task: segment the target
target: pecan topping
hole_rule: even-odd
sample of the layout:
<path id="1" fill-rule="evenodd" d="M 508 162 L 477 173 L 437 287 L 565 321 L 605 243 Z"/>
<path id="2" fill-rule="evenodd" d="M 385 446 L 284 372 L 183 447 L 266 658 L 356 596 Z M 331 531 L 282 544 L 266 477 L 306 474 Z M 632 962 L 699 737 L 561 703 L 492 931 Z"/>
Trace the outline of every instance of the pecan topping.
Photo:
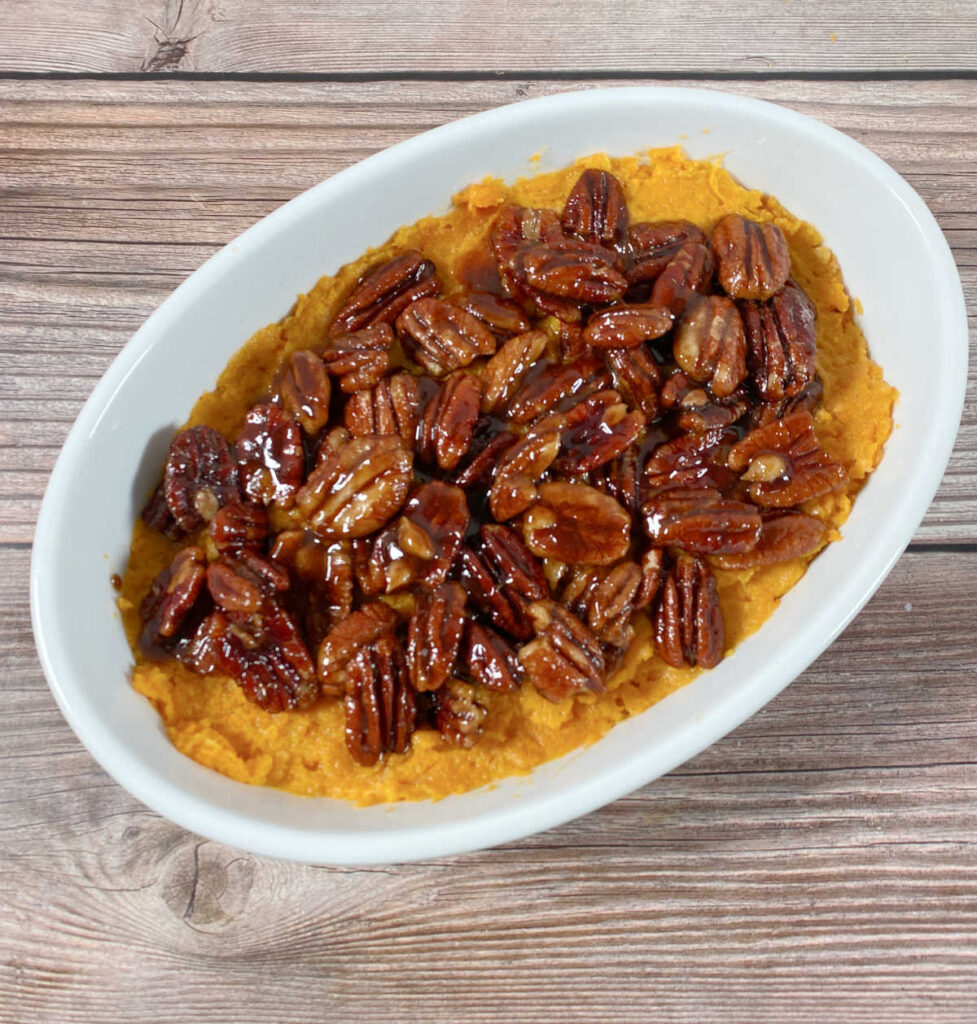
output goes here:
<path id="1" fill-rule="evenodd" d="M 270 531 L 268 516 L 264 507 L 238 502 L 233 502 L 220 508 L 211 521 L 209 528 L 209 532 L 218 551 L 222 553 L 232 553 L 248 548 L 258 551 L 262 550 Z"/>
<path id="2" fill-rule="evenodd" d="M 567 199 L 562 216 L 562 226 L 565 231 L 585 241 L 616 249 L 622 248 L 627 240 L 629 216 L 625 197 L 620 182 L 610 172 L 594 169 L 587 169 L 580 176 Z"/>
<path id="3" fill-rule="evenodd" d="M 472 679 L 488 689 L 500 692 L 512 692 L 520 687 L 524 674 L 515 649 L 497 630 L 470 619 L 466 626 L 462 659 Z"/>
<path id="4" fill-rule="evenodd" d="M 155 489 L 148 502 L 141 514 L 141 519 L 149 528 L 161 533 L 173 540 L 179 539 L 185 534 L 177 524 L 169 508 L 164 491 L 164 487 L 161 482 Z"/>
<path id="5" fill-rule="evenodd" d="M 702 244 L 691 242 L 682 246 L 657 276 L 650 297 L 651 304 L 669 309 L 675 317 L 681 316 L 694 295 L 707 293 L 712 279 L 713 259 L 710 250 Z"/>
<path id="6" fill-rule="evenodd" d="M 656 447 L 645 468 L 645 481 L 650 488 L 663 488 L 669 486 L 704 486 L 725 490 L 736 480 L 736 474 L 726 466 L 727 455 L 737 436 L 734 431 L 715 429 L 699 434 L 686 434 Z"/>
<path id="7" fill-rule="evenodd" d="M 600 474 L 592 474 L 593 484 L 612 497 L 632 515 L 636 514 L 641 502 L 641 484 L 637 453 L 633 446 L 602 467 Z"/>
<path id="8" fill-rule="evenodd" d="M 409 251 L 371 270 L 361 279 L 334 318 L 331 329 L 332 334 L 356 332 L 375 323 L 392 323 L 411 301 L 438 293 L 439 288 L 433 263 L 415 251 Z"/>
<path id="9" fill-rule="evenodd" d="M 482 412 L 492 412 L 503 406 L 511 399 L 529 370 L 539 359 L 547 345 L 547 336 L 543 331 L 534 330 L 519 334 L 506 341 L 488 361 L 485 366 L 485 388 L 481 404 Z"/>
<path id="10" fill-rule="evenodd" d="M 642 507 L 646 533 L 657 546 L 677 546 L 694 553 L 736 553 L 750 550 L 755 547 L 760 534 L 761 522 L 759 511 L 751 504 L 723 498 L 719 491 L 707 486 L 672 486 L 654 490 Z"/>
<path id="11" fill-rule="evenodd" d="M 310 351 L 299 351 L 292 354 L 285 365 L 280 381 L 280 393 L 283 408 L 302 428 L 307 435 L 314 436 L 328 423 L 331 388 L 328 373 L 322 360 Z"/>
<path id="12" fill-rule="evenodd" d="M 590 630 L 565 609 L 551 600 L 536 601 L 529 607 L 536 638 L 519 649 L 519 657 L 528 678 L 542 695 L 553 701 L 558 701 L 575 694 L 588 692 L 599 693 L 604 691 L 603 677 L 605 668 L 604 656 L 598 640 Z"/>
<path id="13" fill-rule="evenodd" d="M 522 255 L 522 265 L 528 284 L 539 292 L 583 303 L 609 303 L 621 298 L 627 287 L 627 280 L 614 266 L 616 258 L 612 251 L 599 245 L 567 239 L 538 243 L 528 247 Z"/>
<path id="14" fill-rule="evenodd" d="M 381 602 L 374 602 L 365 605 L 337 623 L 321 643 L 318 653 L 318 674 L 324 694 L 338 696 L 345 692 L 349 679 L 349 666 L 355 654 L 385 635 L 392 634 L 397 624 L 397 614 L 387 605 Z"/>
<path id="15" fill-rule="evenodd" d="M 453 301 L 481 322 L 498 338 L 502 339 L 530 331 L 531 322 L 520 307 L 513 301 L 499 297 L 489 292 L 474 292 L 468 294 L 462 299 Z"/>
<path id="16" fill-rule="evenodd" d="M 387 523 L 398 511 L 406 498 L 410 482 L 412 459 L 399 438 L 387 435 L 352 439 L 337 451 L 330 454 L 316 467 L 296 497 L 297 507 L 314 531 L 326 540 L 361 537 L 373 532 Z"/>
<path id="17" fill-rule="evenodd" d="M 560 450 L 561 439 L 559 426 L 552 426 L 546 429 L 533 429 L 515 442 L 499 457 L 489 495 L 489 504 L 493 517 L 500 522 L 511 518 L 528 508 L 538 496 L 537 483 L 556 458 Z"/>
<path id="18" fill-rule="evenodd" d="M 631 518 L 613 498 L 592 487 L 573 483 L 549 482 L 539 486 L 539 499 L 526 514 L 523 525 L 525 541 L 530 551 L 540 557 L 551 557 L 570 564 L 582 563 L 604 565 L 618 561 L 625 556 L 630 542 Z"/>
<path id="19" fill-rule="evenodd" d="M 517 436 L 507 430 L 494 431 L 495 425 L 486 417 L 482 417 L 476 424 L 471 447 L 468 453 L 469 458 L 465 467 L 458 470 L 451 476 L 452 482 L 463 488 L 477 490 L 486 490 L 490 485 L 492 476 L 503 454 L 517 442 Z"/>
<path id="20" fill-rule="evenodd" d="M 624 561 L 610 568 L 589 566 L 577 568 L 570 577 L 561 596 L 564 606 L 584 622 L 601 642 L 618 649 L 627 647 L 634 635 L 631 618 L 642 583 L 642 570 L 636 563 Z"/>
<path id="21" fill-rule="evenodd" d="M 448 376 L 426 406 L 417 434 L 416 454 L 422 460 L 431 463 L 435 462 L 443 470 L 455 469 L 472 444 L 474 428 L 479 415 L 482 386 L 480 379 L 472 374 L 459 371 Z"/>
<path id="22" fill-rule="evenodd" d="M 301 432 L 294 420 L 277 405 L 264 404 L 255 406 L 249 411 L 235 444 L 235 452 L 244 491 L 251 501 L 266 505 L 274 503 L 283 508 L 291 507 L 303 482 L 305 471 L 305 457 Z"/>
<path id="23" fill-rule="evenodd" d="M 519 639 L 525 639 L 532 634 L 526 611 L 528 604 L 549 594 L 547 584 L 539 564 L 516 533 L 506 526 L 486 525 L 481 528 L 478 552 L 468 547 L 461 549 L 458 566 L 458 578 L 475 607 L 489 618 L 496 627 Z"/>
<path id="24" fill-rule="evenodd" d="M 762 507 L 786 508 L 841 488 L 848 483 L 848 475 L 844 468 L 831 459 L 818 443 L 814 430 L 813 417 L 807 412 L 797 412 L 753 431 L 731 449 L 728 458 L 729 469 L 742 474 L 741 479 L 749 484 L 750 499 Z"/>
<path id="25" fill-rule="evenodd" d="M 745 569 L 787 560 L 811 554 L 819 548 L 823 542 L 827 531 L 820 519 L 798 512 L 789 512 L 764 519 L 756 547 L 748 552 L 713 556 L 711 560 L 716 566 L 726 569 Z"/>
<path id="26" fill-rule="evenodd" d="M 661 384 L 661 374 L 655 359 L 644 345 L 629 349 L 610 349 L 605 352 L 606 362 L 612 373 L 615 387 L 628 404 L 641 412 L 648 423 L 657 417 L 659 409 L 659 388 Z"/>
<path id="27" fill-rule="evenodd" d="M 405 505 L 401 516 L 373 540 L 358 569 L 358 578 L 365 591 L 375 593 L 390 593 L 414 583 L 436 588 L 444 581 L 450 567 L 459 551 L 471 520 L 465 496 L 459 487 L 436 481 L 421 486 Z"/>
<path id="28" fill-rule="evenodd" d="M 664 335 L 672 328 L 674 319 L 670 310 L 647 304 L 613 306 L 593 314 L 590 318 L 584 331 L 583 338 L 591 346 L 608 349 L 631 348 Z"/>
<path id="29" fill-rule="evenodd" d="M 391 349 L 394 339 L 393 331 L 389 323 L 379 322 L 355 332 L 338 334 L 333 337 L 332 347 L 322 355 L 329 373 L 339 378 L 339 387 L 344 393 L 351 394 L 376 385 L 392 367 Z"/>
<path id="30" fill-rule="evenodd" d="M 304 624 L 311 647 L 317 647 L 332 628 L 352 611 L 354 599 L 354 574 L 351 541 L 325 542 L 309 530 L 288 530 L 278 534 L 269 556 L 274 561 L 289 568 L 292 578 L 290 606 Z"/>
<path id="31" fill-rule="evenodd" d="M 569 476 L 586 473 L 597 468 L 627 450 L 637 438 L 645 423 L 641 413 L 629 412 L 616 391 L 604 390 L 583 399 L 563 416 L 565 423 L 561 436 L 561 454 L 553 464 L 555 471 Z M 542 422 L 536 429 L 542 428 Z"/>
<path id="32" fill-rule="evenodd" d="M 347 400 L 344 411 L 344 423 L 352 437 L 363 437 L 369 435 L 399 435 L 408 447 L 413 446 L 419 418 L 420 394 L 417 378 L 406 372 L 400 372 L 378 382 L 374 387 L 356 392 Z"/>
<path id="33" fill-rule="evenodd" d="M 629 239 L 633 264 L 626 274 L 630 285 L 653 283 L 682 247 L 690 242 L 707 246 L 708 240 L 704 232 L 688 221 L 661 221 L 663 222 L 633 224 L 629 230 Z"/>
<path id="34" fill-rule="evenodd" d="M 407 652 L 411 683 L 416 691 L 435 691 L 446 683 L 454 670 L 465 626 L 465 592 L 458 583 L 444 583 L 434 591 L 426 591 L 419 596 L 416 608 L 408 626 Z"/>
<path id="35" fill-rule="evenodd" d="M 659 655 L 668 664 L 674 667 L 693 666 L 712 668 L 723 659 L 724 628 L 715 579 L 708 567 L 700 559 L 680 553 L 662 585 L 655 620 L 655 640 Z"/>
<path id="36" fill-rule="evenodd" d="M 412 304 L 397 318 L 396 326 L 409 356 L 430 373 L 438 377 L 467 365 L 479 356 L 491 355 L 496 349 L 496 338 L 483 323 L 466 311 L 440 299 L 426 298 Z"/>
<path id="37" fill-rule="evenodd" d="M 759 223 L 731 213 L 718 222 L 712 233 L 712 247 L 716 257 L 718 278 L 726 293 L 736 299 L 768 300 L 783 287 L 790 273 L 790 253 L 781 229 L 772 223 Z"/>
<path id="38" fill-rule="evenodd" d="M 742 320 L 734 302 L 725 296 L 711 296 L 690 303 L 676 330 L 673 352 L 676 361 L 692 380 L 702 383 L 708 381 L 712 393 L 721 398 L 731 395 L 746 376 L 746 342 Z"/>
<path id="39" fill-rule="evenodd" d="M 219 610 L 202 624 L 195 639 L 193 655 L 198 669 L 220 672 L 235 679 L 248 699 L 268 711 L 277 712 L 307 706 L 318 698 L 319 688 L 314 665 L 296 622 L 277 600 L 276 594 L 288 587 L 287 574 L 248 550 L 232 560 L 224 558 L 207 569 L 207 585 Z"/>
<path id="40" fill-rule="evenodd" d="M 435 695 L 435 724 L 443 739 L 452 744 L 464 748 L 471 748 L 481 734 L 482 726 L 488 711 L 477 699 L 474 687 L 456 679 L 450 679 Z"/>
<path id="41" fill-rule="evenodd" d="M 192 546 L 184 548 L 177 553 L 170 564 L 156 577 L 142 603 L 140 612 L 144 627 L 140 637 L 140 644 L 145 654 L 156 647 L 166 647 L 169 642 L 176 640 L 178 632 L 190 613 L 202 591 L 205 578 L 206 560 L 204 553 L 199 547 Z"/>
<path id="42" fill-rule="evenodd" d="M 659 591 L 661 581 L 663 562 L 663 553 L 661 548 L 650 547 L 643 555 L 640 562 L 641 582 L 634 600 L 634 608 L 641 609 L 648 607 Z"/>
<path id="43" fill-rule="evenodd" d="M 211 427 L 198 426 L 179 433 L 171 445 L 166 465 L 163 486 L 167 506 L 178 528 L 187 533 L 192 533 L 211 520 L 221 506 L 240 499 L 237 469 L 226 441 L 223 436 Z"/>
<path id="44" fill-rule="evenodd" d="M 584 357 L 574 362 L 562 365 L 539 361 L 533 366 L 508 404 L 507 415 L 509 420 L 518 424 L 528 423 L 542 414 L 558 408 L 561 403 L 571 404 L 577 396 L 604 386 L 609 382 L 609 377 L 600 360 L 593 357 Z"/>
<path id="45" fill-rule="evenodd" d="M 541 310 L 571 320 L 579 319 L 579 311 L 575 304 L 566 300 L 546 296 L 529 287 L 523 263 L 523 255 L 529 246 L 542 241 L 560 241 L 564 236 L 557 216 L 553 211 L 507 206 L 500 213 L 492 232 L 491 247 L 496 260 L 500 281 L 507 295 L 519 301 L 534 301 Z"/>
<path id="46" fill-rule="evenodd" d="M 743 302 L 741 306 L 748 345 L 748 364 L 756 393 L 765 404 L 776 405 L 799 395 L 815 381 L 816 328 L 814 308 L 807 296 L 794 282 L 789 281 L 769 303 Z"/>
<path id="47" fill-rule="evenodd" d="M 717 398 L 706 385 L 693 382 L 684 373 L 675 372 L 667 380 L 661 390 L 661 403 L 665 409 L 674 411 L 676 424 L 680 429 L 698 434 L 730 426 L 742 417 L 750 407 L 745 388 L 739 388 L 724 398 Z"/>
<path id="48" fill-rule="evenodd" d="M 375 764 L 387 753 L 402 753 L 406 751 L 416 724 L 416 697 L 407 679 L 406 662 L 402 646 L 394 635 L 385 634 L 367 645 L 358 648 L 350 659 L 348 670 L 348 685 L 345 701 L 347 750 L 360 765 L 369 766 Z"/>

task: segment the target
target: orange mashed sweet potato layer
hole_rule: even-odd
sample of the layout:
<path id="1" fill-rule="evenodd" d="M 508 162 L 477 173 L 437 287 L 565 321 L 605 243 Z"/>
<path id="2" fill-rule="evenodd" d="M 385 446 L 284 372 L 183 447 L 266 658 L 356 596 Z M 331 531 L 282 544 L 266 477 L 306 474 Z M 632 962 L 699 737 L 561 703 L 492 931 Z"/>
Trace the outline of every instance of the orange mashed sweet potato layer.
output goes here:
<path id="1" fill-rule="evenodd" d="M 210 424 L 230 438 L 237 434 L 248 408 L 268 392 L 281 361 L 296 349 L 323 349 L 326 328 L 347 293 L 367 267 L 403 249 L 419 249 L 433 261 L 449 292 L 459 257 L 484 242 L 498 208 L 508 202 L 559 210 L 584 166 L 608 169 L 623 183 L 632 221 L 688 219 L 708 232 L 721 217 L 732 212 L 779 225 L 789 242 L 794 277 L 815 303 L 818 320 L 818 367 L 825 389 L 815 426 L 822 445 L 851 474 L 848 490 L 814 501 L 808 509 L 831 526 L 830 539 L 837 540 L 855 495 L 880 459 L 891 428 L 895 391 L 886 384 L 855 320 L 838 264 L 814 227 L 795 218 L 773 198 L 741 186 L 715 161 L 690 161 L 677 146 L 626 159 L 594 155 L 562 170 L 505 184 L 492 178 L 469 187 L 455 197 L 451 212 L 400 228 L 386 244 L 319 281 L 281 322 L 263 328 L 232 358 L 215 388 L 197 401 L 187 425 Z M 155 705 L 175 746 L 191 758 L 234 779 L 306 795 L 341 798 L 359 805 L 443 797 L 531 771 L 535 766 L 597 740 L 622 719 L 640 713 L 693 678 L 697 671 L 668 667 L 655 655 L 648 618 L 637 616 L 635 640 L 603 696 L 583 695 L 554 705 L 527 685 L 516 695 L 481 694 L 489 712 L 483 737 L 471 751 L 448 746 L 436 731 L 416 732 L 409 753 L 389 756 L 375 767 L 359 767 L 345 750 L 343 703 L 325 700 L 308 710 L 271 715 L 248 701 L 232 679 L 202 678 L 176 663 L 145 662 L 137 650 L 138 606 L 154 577 L 170 561 L 176 547 L 140 523 L 136 525 L 119 603 L 135 659 L 132 685 Z M 717 573 L 728 653 L 773 614 L 782 595 L 802 577 L 809 558 L 751 570 Z"/>

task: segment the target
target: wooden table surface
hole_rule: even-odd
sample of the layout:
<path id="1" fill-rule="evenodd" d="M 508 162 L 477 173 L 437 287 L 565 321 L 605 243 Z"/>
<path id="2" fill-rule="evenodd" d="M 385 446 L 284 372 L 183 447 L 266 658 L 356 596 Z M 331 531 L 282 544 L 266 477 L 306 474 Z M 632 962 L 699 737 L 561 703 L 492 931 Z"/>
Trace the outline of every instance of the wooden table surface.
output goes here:
<path id="1" fill-rule="evenodd" d="M 820 118 L 871 147 L 909 180 L 940 220 L 957 260 L 971 312 L 977 310 L 977 3 L 825 0 L 662 0 L 408 2 L 243 0 L 4 0 L 0 7 L 0 1005 L 2 1024 L 158 1021 L 191 1024 L 339 1021 L 512 1022 L 969 1022 L 977 1021 L 977 388 L 972 368 L 962 427 L 944 484 L 912 544 L 865 611 L 810 669 L 752 720 L 669 776 L 577 822 L 488 852 L 393 868 L 329 869 L 275 862 L 200 840 L 145 809 L 99 769 L 62 720 L 41 675 L 30 631 L 27 582 L 33 524 L 51 465 L 80 406 L 122 345 L 166 294 L 222 244 L 302 189 L 399 139 L 496 104 L 594 84 L 687 82 L 769 99 Z M 920 360 L 940 339 L 920 338 Z"/>

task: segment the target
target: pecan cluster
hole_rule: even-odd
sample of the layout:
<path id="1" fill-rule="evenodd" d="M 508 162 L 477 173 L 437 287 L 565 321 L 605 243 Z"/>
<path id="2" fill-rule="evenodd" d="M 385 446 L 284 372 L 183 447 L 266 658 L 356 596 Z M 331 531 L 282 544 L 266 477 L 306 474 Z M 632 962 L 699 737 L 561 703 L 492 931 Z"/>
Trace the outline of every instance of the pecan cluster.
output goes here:
<path id="1" fill-rule="evenodd" d="M 271 712 L 302 708 L 322 699 L 344 701 L 347 747 L 363 766 L 408 749 L 415 729 L 436 729 L 446 743 L 469 748 L 491 722 L 492 702 L 528 684 L 553 701 L 600 691 L 634 637 L 635 615 L 650 615 L 658 654 L 667 665 L 712 667 L 724 656 L 724 629 L 715 569 L 741 570 L 809 554 L 825 542 L 825 527 L 803 504 L 846 484 L 846 472 L 819 445 L 812 419 L 820 398 L 814 307 L 790 274 L 790 253 L 779 227 L 730 214 L 707 232 L 686 221 L 632 223 L 623 185 L 606 171 L 586 170 L 560 211 L 504 207 L 470 260 L 493 267 L 490 291 L 451 291 L 425 254 L 405 251 L 367 271 L 323 330 L 320 350 L 287 353 L 272 391 L 246 412 L 236 438 L 201 425 L 180 432 L 171 445 L 162 481 L 143 514 L 147 524 L 181 546 L 142 602 L 142 648 L 147 657 L 178 659 L 200 674 L 231 676 L 249 698 Z"/>

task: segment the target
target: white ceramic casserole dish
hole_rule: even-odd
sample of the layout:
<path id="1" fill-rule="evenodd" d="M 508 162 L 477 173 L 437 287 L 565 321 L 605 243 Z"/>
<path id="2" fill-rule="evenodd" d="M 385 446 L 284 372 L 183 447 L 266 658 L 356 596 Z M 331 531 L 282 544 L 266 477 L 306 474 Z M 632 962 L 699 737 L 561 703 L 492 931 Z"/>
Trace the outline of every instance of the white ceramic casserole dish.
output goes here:
<path id="1" fill-rule="evenodd" d="M 127 344 L 85 404 L 58 460 L 39 516 L 32 564 L 31 606 L 38 651 L 53 693 L 71 726 L 101 765 L 142 802 L 196 833 L 258 853 L 320 863 L 377 863 L 426 858 L 489 846 L 542 830 L 596 808 L 666 773 L 735 727 L 779 692 L 825 649 L 873 593 L 913 535 L 942 477 L 961 412 L 967 369 L 967 328 L 959 277 L 944 238 L 922 200 L 893 170 L 858 143 L 814 120 L 764 102 L 703 90 L 641 87 L 569 93 L 495 109 L 436 129 L 369 158 L 299 196 L 230 243 L 174 292 Z M 718 667 L 588 747 L 516 779 L 441 801 L 364 808 L 239 784 L 198 765 L 173 748 L 153 707 L 128 685 L 131 661 L 108 577 L 125 566 L 132 525 L 159 470 L 173 432 L 253 330 L 286 314 L 298 293 L 422 215 L 445 210 L 456 190 L 489 174 L 509 178 L 559 167 L 596 150 L 621 155 L 681 141 L 693 158 L 723 152 L 726 166 L 741 182 L 775 195 L 792 213 L 815 224 L 837 256 L 850 292 L 864 303 L 861 325 L 886 378 L 901 393 L 884 459 L 855 504 L 841 541 L 822 554 L 764 627 Z M 528 157 L 542 151 L 542 162 L 530 167 Z"/>

